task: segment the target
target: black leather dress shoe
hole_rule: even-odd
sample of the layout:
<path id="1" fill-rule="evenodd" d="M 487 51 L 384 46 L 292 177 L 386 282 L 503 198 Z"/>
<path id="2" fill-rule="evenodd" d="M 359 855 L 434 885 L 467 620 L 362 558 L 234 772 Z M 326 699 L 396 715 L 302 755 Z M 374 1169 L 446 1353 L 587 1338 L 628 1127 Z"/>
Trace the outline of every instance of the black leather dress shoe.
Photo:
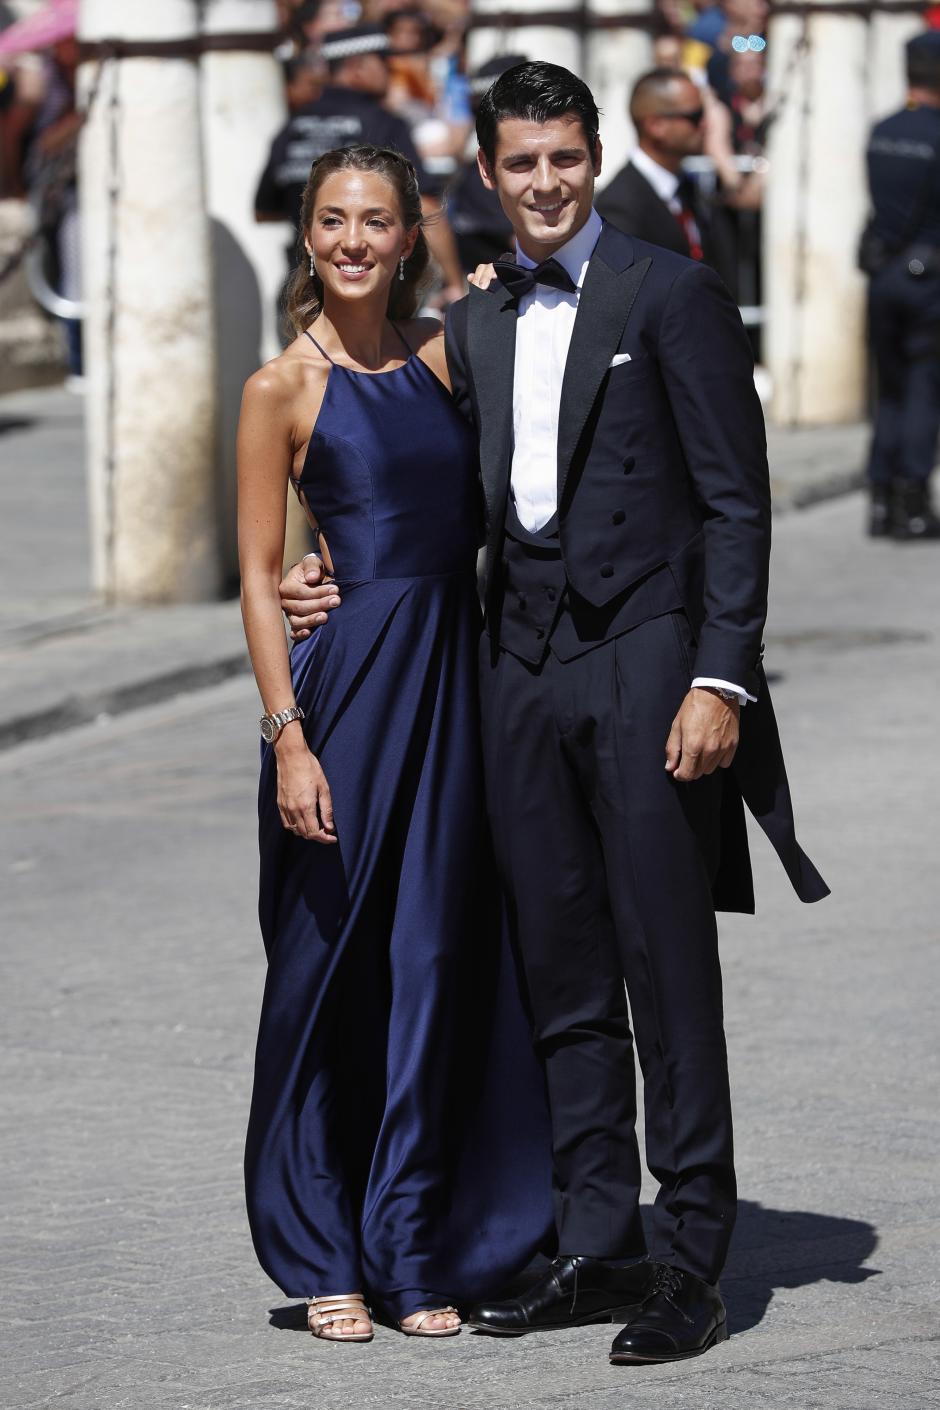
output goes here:
<path id="1" fill-rule="evenodd" d="M 635 1363 L 670 1362 L 700 1355 L 728 1337 L 725 1308 L 717 1288 L 682 1270 L 666 1264 L 653 1265 L 655 1271 L 650 1295 L 614 1340 L 609 1358 L 612 1363 Z"/>
<path id="2" fill-rule="evenodd" d="M 615 1314 L 635 1311 L 649 1292 L 656 1265 L 646 1261 L 625 1267 L 613 1267 L 588 1257 L 569 1256 L 556 1258 L 546 1273 L 538 1278 L 527 1290 L 513 1299 L 477 1305 L 471 1309 L 467 1321 L 475 1329 L 499 1335 L 521 1335 L 535 1331 L 555 1330 L 613 1320 Z"/>

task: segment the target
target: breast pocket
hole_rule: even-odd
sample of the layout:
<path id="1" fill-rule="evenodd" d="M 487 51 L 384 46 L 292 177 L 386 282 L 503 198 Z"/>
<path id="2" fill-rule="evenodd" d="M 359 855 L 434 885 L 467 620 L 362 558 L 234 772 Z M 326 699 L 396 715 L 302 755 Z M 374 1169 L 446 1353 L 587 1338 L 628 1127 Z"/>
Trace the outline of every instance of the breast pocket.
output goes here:
<path id="1" fill-rule="evenodd" d="M 632 356 L 626 361 L 622 362 L 612 361 L 608 368 L 608 373 L 611 388 L 618 388 L 643 379 L 648 376 L 655 366 L 652 358 Z"/>

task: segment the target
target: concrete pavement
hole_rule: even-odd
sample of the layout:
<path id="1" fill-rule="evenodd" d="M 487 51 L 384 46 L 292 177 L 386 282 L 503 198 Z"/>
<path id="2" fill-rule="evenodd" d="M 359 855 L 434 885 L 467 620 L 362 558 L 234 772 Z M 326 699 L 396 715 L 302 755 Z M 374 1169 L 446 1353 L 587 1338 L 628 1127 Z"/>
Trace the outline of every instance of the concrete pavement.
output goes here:
<path id="1" fill-rule="evenodd" d="M 264 969 L 255 916 L 256 693 L 248 677 L 8 748 L 0 757 L 0 983 L 7 998 L 0 1089 L 4 1129 L 0 1218 L 4 1337 L 0 1403 L 21 1410 L 372 1410 L 875 1410 L 940 1406 L 937 1162 L 938 1151 L 938 892 L 934 803 L 940 784 L 935 721 L 939 679 L 940 548 L 864 541 L 861 497 L 854 494 L 778 520 L 767 646 L 802 840 L 834 889 L 830 900 L 808 909 L 795 901 L 765 842 L 754 840 L 759 916 L 726 918 L 722 933 L 742 1212 L 725 1281 L 732 1340 L 703 1358 L 676 1367 L 608 1367 L 609 1326 L 503 1342 L 465 1333 L 452 1341 L 421 1343 L 382 1329 L 368 1348 L 316 1344 L 253 1259 L 243 1207 L 240 1162 Z M 60 584 L 43 578 L 19 600 L 44 611 Z"/>

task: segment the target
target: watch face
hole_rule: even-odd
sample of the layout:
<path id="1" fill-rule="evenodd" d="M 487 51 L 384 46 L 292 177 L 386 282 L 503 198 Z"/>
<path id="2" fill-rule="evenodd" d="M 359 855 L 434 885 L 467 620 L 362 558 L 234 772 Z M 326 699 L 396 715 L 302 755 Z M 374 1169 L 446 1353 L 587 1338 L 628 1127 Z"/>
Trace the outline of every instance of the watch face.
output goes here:
<path id="1" fill-rule="evenodd" d="M 269 717 L 266 716 L 261 719 L 260 729 L 263 740 L 268 743 L 273 743 L 276 736 L 276 728 L 273 722 Z"/>

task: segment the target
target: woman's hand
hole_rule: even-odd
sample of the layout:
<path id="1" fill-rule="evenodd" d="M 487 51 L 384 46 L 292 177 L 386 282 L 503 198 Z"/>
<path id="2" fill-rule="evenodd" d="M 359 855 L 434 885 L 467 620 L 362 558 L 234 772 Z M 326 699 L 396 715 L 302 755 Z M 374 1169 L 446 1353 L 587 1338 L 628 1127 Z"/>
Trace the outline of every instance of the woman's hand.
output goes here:
<path id="1" fill-rule="evenodd" d="M 301 838 L 327 844 L 336 844 L 330 788 L 320 763 L 307 746 L 297 721 L 286 726 L 274 746 L 277 760 L 277 803 L 283 826 Z"/>
<path id="2" fill-rule="evenodd" d="M 468 281 L 471 285 L 485 290 L 489 288 L 496 276 L 494 266 L 491 262 L 486 264 L 479 264 L 471 275 L 469 276 Z"/>

